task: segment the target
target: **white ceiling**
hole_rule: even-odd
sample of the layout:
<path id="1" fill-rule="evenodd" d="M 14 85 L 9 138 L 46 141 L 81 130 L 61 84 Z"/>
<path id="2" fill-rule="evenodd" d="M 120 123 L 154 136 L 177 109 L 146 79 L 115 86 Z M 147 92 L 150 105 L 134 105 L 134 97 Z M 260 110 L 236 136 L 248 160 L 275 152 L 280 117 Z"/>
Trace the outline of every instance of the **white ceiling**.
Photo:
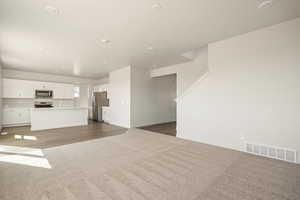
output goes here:
<path id="1" fill-rule="evenodd" d="M 102 77 L 112 70 L 130 65 L 145 67 L 159 67 L 188 61 L 181 54 L 185 52 L 202 46 L 210 42 L 216 41 L 295 18 L 300 16 L 300 0 L 273 0 L 273 4 L 258 10 L 258 4 L 264 0 L 131 0 L 0 0 L 0 51 L 1 61 L 4 67 L 21 70 L 73 76 L 97 78 Z M 47 5 L 57 7 L 60 13 L 56 15 L 45 11 Z M 157 3 L 161 4 L 161 9 L 153 9 L 152 5 Z M 101 39 L 107 39 L 112 42 L 108 44 L 100 43 Z M 154 50 L 147 50 L 151 46 Z"/>

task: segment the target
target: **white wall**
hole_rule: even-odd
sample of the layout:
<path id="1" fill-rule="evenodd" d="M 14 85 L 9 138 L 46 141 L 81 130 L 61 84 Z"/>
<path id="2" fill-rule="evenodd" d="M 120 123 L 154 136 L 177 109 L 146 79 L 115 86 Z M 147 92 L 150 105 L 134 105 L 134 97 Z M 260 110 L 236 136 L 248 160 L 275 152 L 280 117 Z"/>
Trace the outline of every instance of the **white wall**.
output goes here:
<path id="1" fill-rule="evenodd" d="M 75 104 L 77 107 L 81 107 L 88 108 L 90 103 L 89 104 L 90 98 L 90 90 L 89 92 L 90 85 L 86 84 L 81 84 L 79 85 L 78 85 L 80 89 L 80 97 L 76 98 L 75 100 Z"/>
<path id="2" fill-rule="evenodd" d="M 94 86 L 108 84 L 109 82 L 109 75 L 108 77 L 104 77 L 100 79 L 95 80 L 93 81 L 94 85 Z"/>
<path id="3" fill-rule="evenodd" d="M 172 74 L 176 74 L 177 76 L 177 97 L 180 97 L 187 90 L 188 90 L 191 85 L 202 75 L 207 71 L 208 63 L 208 50 L 207 46 L 205 47 L 199 48 L 197 51 L 197 56 L 193 61 L 186 63 L 155 69 L 150 72 L 151 73 L 151 77 L 159 77 Z"/>
<path id="4" fill-rule="evenodd" d="M 193 61 L 179 68 L 177 74 L 177 80 L 178 84 L 177 95 L 179 97 L 184 94 L 185 91 L 189 89 L 196 80 L 206 72 L 207 72 L 208 62 L 208 52 L 207 47 L 203 47 L 205 48 L 201 48 L 198 54 L 198 57 Z"/>
<path id="5" fill-rule="evenodd" d="M 208 50 L 207 46 L 205 47 L 199 48 L 197 52 L 197 57 L 193 61 L 186 63 L 155 69 L 150 72 L 152 78 L 159 77 L 163 77 L 169 75 L 176 74 L 177 80 L 176 78 L 177 86 L 177 99 L 176 109 L 177 133 L 179 130 L 182 125 L 186 120 L 185 116 L 183 116 L 182 111 L 182 104 L 181 100 L 189 91 L 193 89 L 194 85 L 198 79 L 208 72 Z M 197 103 L 195 103 L 191 106 L 197 106 Z"/>
<path id="6" fill-rule="evenodd" d="M 109 76 L 109 84 L 107 84 L 95 87 L 95 90 L 99 90 L 106 89 L 108 92 L 108 97 L 110 101 L 110 106 L 105 109 L 107 118 L 107 122 L 116 125 L 129 128 L 130 127 L 137 127 L 167 122 L 176 121 L 176 102 L 174 101 L 176 97 L 176 75 L 172 75 L 158 78 L 151 78 L 149 69 L 129 66 L 122 69 L 111 72 Z"/>
<path id="7" fill-rule="evenodd" d="M 178 133 L 179 137 L 239 150 L 243 150 L 245 141 L 294 149 L 298 150 L 298 161 L 300 161 L 300 85 L 300 17 L 298 19 L 259 30 L 208 45 L 208 53 L 209 75 L 177 103 L 180 114 L 180 121 L 178 125 Z"/>
<path id="8" fill-rule="evenodd" d="M 108 91 L 109 89 L 109 83 L 107 83 L 105 84 L 96 85 L 93 87 L 93 91 L 95 92 L 99 92 Z"/>
<path id="9" fill-rule="evenodd" d="M 2 114 L 3 112 L 2 101 L 2 91 L 3 93 L 2 88 L 2 74 L 3 72 L 1 62 L 0 63 L 0 133 L 2 129 L 2 116 L 3 118 Z"/>
<path id="10" fill-rule="evenodd" d="M 108 116 L 109 122 L 109 123 L 123 127 L 130 128 L 131 123 L 130 122 L 130 118 L 131 112 L 130 108 L 131 94 L 131 67 L 126 67 L 121 69 L 120 69 L 109 73 L 109 88 L 108 97 L 110 101 L 109 112 Z"/>
<path id="11" fill-rule="evenodd" d="M 161 77 L 151 78 L 149 70 L 144 68 L 138 67 L 132 67 L 131 78 L 131 127 L 138 127 L 155 124 L 176 121 L 176 102 L 174 101 L 176 97 L 176 75 L 172 75 Z"/>

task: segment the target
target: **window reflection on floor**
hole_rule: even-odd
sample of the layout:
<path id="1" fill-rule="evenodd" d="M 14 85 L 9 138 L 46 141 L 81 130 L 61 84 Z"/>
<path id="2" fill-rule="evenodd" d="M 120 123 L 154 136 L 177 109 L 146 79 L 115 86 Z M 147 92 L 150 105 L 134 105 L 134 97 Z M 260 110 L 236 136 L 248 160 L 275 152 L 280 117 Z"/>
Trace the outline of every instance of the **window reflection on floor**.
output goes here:
<path id="1" fill-rule="evenodd" d="M 45 158 L 43 153 L 41 149 L 24 147 L 8 146 L 4 145 L 0 145 L 0 162 L 3 162 L 16 164 L 45 168 L 50 169 L 52 168 L 47 159 Z"/>
<path id="2" fill-rule="evenodd" d="M 36 140 L 38 139 L 34 136 L 28 136 L 24 135 L 23 138 L 23 139 L 28 140 Z"/>
<path id="3" fill-rule="evenodd" d="M 39 156 L 43 157 L 44 155 L 41 149 L 35 148 L 24 147 L 10 146 L 4 145 L 0 145 L 0 153 L 4 153 L 17 154 L 32 155 L 35 156 Z"/>
<path id="4" fill-rule="evenodd" d="M 46 158 L 39 157 L 35 157 L 19 155 L 14 155 L 0 154 L 0 162 L 4 162 L 18 164 L 31 166 L 35 167 L 39 167 L 51 169 L 51 166 Z"/>
<path id="5" fill-rule="evenodd" d="M 22 139 L 22 136 L 20 135 L 14 135 L 14 138 L 17 139 Z"/>
<path id="6" fill-rule="evenodd" d="M 14 138 L 20 140 L 22 139 L 27 140 L 37 140 L 37 137 L 33 136 L 21 135 L 14 135 Z"/>

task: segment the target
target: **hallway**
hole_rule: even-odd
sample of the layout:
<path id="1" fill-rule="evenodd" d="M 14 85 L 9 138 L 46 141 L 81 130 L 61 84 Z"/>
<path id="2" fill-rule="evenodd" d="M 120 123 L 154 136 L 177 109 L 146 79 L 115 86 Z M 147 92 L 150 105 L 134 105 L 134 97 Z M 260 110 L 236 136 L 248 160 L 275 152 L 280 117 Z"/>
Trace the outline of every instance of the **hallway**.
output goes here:
<path id="1" fill-rule="evenodd" d="M 172 136 L 176 136 L 176 122 L 168 122 L 170 123 L 157 124 L 149 126 L 143 127 L 140 128 L 146 130 L 150 131 L 164 134 Z"/>

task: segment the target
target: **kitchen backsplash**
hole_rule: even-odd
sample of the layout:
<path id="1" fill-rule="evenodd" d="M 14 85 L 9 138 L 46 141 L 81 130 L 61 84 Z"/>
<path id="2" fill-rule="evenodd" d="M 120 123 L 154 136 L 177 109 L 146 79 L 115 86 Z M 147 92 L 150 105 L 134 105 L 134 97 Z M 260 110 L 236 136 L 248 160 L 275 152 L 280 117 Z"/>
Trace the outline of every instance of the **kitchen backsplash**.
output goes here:
<path id="1" fill-rule="evenodd" d="M 33 108 L 34 106 L 34 101 L 36 100 L 30 99 L 3 99 L 3 108 Z M 75 101 L 73 100 L 50 100 L 53 102 L 53 106 L 56 107 L 74 107 L 75 105 Z"/>

